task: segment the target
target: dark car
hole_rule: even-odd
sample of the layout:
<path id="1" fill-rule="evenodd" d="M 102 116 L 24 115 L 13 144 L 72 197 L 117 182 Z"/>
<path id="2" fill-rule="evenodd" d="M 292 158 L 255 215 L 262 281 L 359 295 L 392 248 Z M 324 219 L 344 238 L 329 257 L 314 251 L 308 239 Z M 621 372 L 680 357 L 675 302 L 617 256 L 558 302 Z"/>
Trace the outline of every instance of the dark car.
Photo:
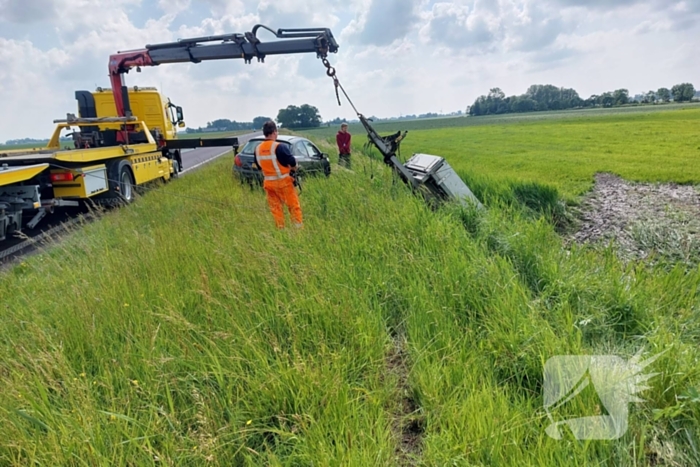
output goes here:
<path id="1" fill-rule="evenodd" d="M 283 135 L 277 136 L 277 142 L 288 146 L 297 162 L 299 175 L 322 175 L 329 176 L 331 172 L 330 162 L 327 154 L 323 153 L 309 140 L 303 137 Z M 262 183 L 263 177 L 260 169 L 252 167 L 254 159 L 254 152 L 256 148 L 264 139 L 264 137 L 256 137 L 249 140 L 235 157 L 233 168 L 233 172 L 239 176 L 242 181 Z"/>

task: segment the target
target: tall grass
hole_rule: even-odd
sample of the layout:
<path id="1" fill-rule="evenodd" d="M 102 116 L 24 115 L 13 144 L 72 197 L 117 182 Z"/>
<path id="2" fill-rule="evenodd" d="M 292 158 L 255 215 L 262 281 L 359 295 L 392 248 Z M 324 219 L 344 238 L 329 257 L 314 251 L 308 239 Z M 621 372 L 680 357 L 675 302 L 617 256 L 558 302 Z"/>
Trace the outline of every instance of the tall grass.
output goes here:
<path id="1" fill-rule="evenodd" d="M 337 169 L 330 178 L 306 179 L 301 197 L 306 229 L 276 231 L 262 192 L 240 185 L 230 175 L 230 156 L 144 196 L 134 204 L 106 216 L 2 274 L 0 318 L 0 465 L 402 465 L 677 465 L 700 463 L 700 366 L 700 269 L 655 269 L 620 263 L 612 253 L 564 248 L 546 211 L 557 201 L 549 191 L 526 185 L 510 191 L 516 202 L 494 195 L 484 213 L 448 205 L 434 213 L 383 166 L 355 157 L 353 173 Z M 642 396 L 647 402 L 632 405 L 629 431 L 616 441 L 552 440 L 543 431 L 549 423 L 542 408 L 543 364 L 552 356 L 572 354 L 613 354 L 629 357 L 642 347 L 653 353 L 667 351 L 651 368 L 658 373 Z M 402 419 L 412 420 L 421 442 L 410 453 L 400 455 Z M 594 394 L 584 394 L 570 409 L 588 415 L 601 410 Z M 398 340 L 405 342 L 400 366 L 393 362 Z M 490 192 L 506 192 L 497 183 Z"/>

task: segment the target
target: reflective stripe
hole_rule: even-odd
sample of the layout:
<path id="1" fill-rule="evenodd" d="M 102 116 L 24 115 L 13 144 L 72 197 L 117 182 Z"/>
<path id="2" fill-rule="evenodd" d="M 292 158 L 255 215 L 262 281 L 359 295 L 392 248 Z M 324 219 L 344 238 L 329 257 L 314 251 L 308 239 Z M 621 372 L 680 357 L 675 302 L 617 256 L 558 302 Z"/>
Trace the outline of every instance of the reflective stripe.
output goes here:
<path id="1" fill-rule="evenodd" d="M 264 179 L 270 181 L 281 180 L 286 178 L 289 177 L 289 174 L 283 174 L 279 176 L 265 176 Z"/>
<path id="2" fill-rule="evenodd" d="M 269 154 L 264 155 L 260 155 L 261 147 L 268 141 L 266 140 L 257 146 L 255 150 L 255 154 L 258 161 L 267 161 L 271 162 L 271 168 L 266 164 L 258 164 L 262 170 L 265 180 L 270 181 L 275 181 L 284 179 L 289 177 L 289 169 L 287 168 L 282 169 L 278 163 L 276 154 L 276 150 L 279 145 L 276 141 L 271 144 L 269 151 Z M 264 152 L 268 152 L 266 148 Z"/>
<path id="3" fill-rule="evenodd" d="M 277 173 L 277 179 L 281 179 L 282 177 L 282 173 L 278 164 L 277 158 L 276 155 L 276 150 L 278 146 L 278 142 L 274 142 L 271 147 L 270 151 L 272 156 L 274 156 L 274 158 L 272 158 L 272 163 L 276 173 Z M 275 178 L 266 177 L 266 179 L 270 179 L 275 180 Z"/>

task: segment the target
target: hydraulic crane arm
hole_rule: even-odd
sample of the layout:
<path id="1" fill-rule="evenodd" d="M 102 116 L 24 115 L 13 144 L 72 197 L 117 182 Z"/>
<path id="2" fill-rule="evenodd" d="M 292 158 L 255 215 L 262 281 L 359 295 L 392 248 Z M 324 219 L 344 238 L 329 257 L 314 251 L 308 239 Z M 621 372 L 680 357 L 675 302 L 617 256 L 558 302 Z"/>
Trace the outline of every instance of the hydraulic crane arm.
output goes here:
<path id="1" fill-rule="evenodd" d="M 414 188 L 418 188 L 418 183 L 414 180 L 413 176 L 399 160 L 396 156 L 400 142 L 407 136 L 407 131 L 401 132 L 401 131 L 386 137 L 380 136 L 370 124 L 366 117 L 358 113 L 358 117 L 361 123 L 367 132 L 369 141 L 374 144 L 384 157 L 384 163 L 391 167 L 400 175 L 403 180 Z"/>
<path id="2" fill-rule="evenodd" d="M 318 58 L 325 58 L 328 53 L 337 53 L 338 46 L 330 30 L 323 28 L 301 29 L 279 29 L 275 31 L 263 25 L 256 25 L 251 32 L 183 39 L 176 42 L 148 45 L 143 49 L 119 52 L 109 57 L 109 73 L 117 111 L 119 117 L 130 116 L 131 112 L 124 74 L 134 67 L 139 71 L 142 66 L 157 66 L 162 64 L 187 62 L 196 63 L 208 60 L 243 59 L 248 64 L 255 58 L 262 63 L 266 55 L 275 55 L 305 53 L 316 53 Z M 282 41 L 262 42 L 257 38 L 257 31 L 261 28 L 268 30 Z"/>

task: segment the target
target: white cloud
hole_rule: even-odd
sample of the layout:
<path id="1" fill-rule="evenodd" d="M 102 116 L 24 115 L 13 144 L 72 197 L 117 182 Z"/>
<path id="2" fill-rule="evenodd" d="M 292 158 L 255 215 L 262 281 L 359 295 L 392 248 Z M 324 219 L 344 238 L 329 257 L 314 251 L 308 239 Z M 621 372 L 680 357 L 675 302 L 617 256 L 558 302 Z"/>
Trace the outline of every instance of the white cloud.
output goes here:
<path id="1" fill-rule="evenodd" d="M 0 117 L 0 140 L 48 136 L 54 127 L 51 121 L 75 110 L 74 90 L 108 86 L 107 60 L 110 53 L 183 38 L 250 31 L 258 23 L 274 28 L 330 27 L 340 45 L 340 52 L 329 57 L 348 93 L 363 114 L 382 116 L 466 109 L 476 97 L 497 86 L 509 95 L 523 93 L 530 84 L 552 84 L 575 88 L 583 97 L 625 86 L 631 93 L 694 80 L 700 73 L 693 46 L 700 30 L 700 2 L 689 0 L 623 0 L 615 3 L 601 0 L 304 0 L 0 0 L 0 97 L 4 110 Z M 337 104 L 333 85 L 319 60 L 312 54 L 267 57 L 265 63 L 244 64 L 242 60 L 162 65 L 127 74 L 128 85 L 155 85 L 185 110 L 188 125 L 196 127 L 221 117 L 246 122 L 259 115 L 274 116 L 287 105 L 308 103 L 317 106 L 324 118 L 355 117 L 343 95 L 341 107 Z M 264 41 L 276 40 L 273 35 L 261 30 L 258 37 Z"/>
<path id="2" fill-rule="evenodd" d="M 56 12 L 56 3 L 52 0 L 0 0 L 0 19 L 7 21 L 22 23 L 28 23 L 39 22 L 52 17 Z"/>

